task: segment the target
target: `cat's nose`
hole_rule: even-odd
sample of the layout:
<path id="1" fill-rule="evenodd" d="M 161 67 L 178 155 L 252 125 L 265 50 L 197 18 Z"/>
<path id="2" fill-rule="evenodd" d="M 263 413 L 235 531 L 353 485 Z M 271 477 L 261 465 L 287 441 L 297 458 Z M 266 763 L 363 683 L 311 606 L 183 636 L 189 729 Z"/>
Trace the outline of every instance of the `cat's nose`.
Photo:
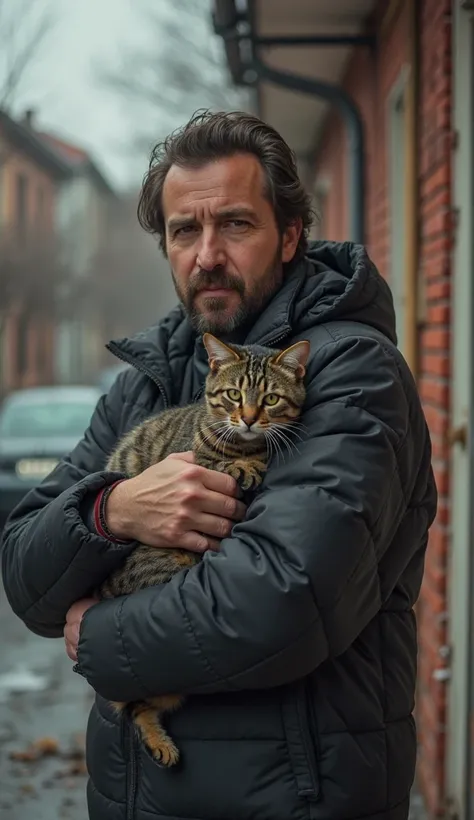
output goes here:
<path id="1" fill-rule="evenodd" d="M 252 408 L 244 407 L 242 414 L 242 421 L 250 428 L 254 424 L 257 419 L 257 411 Z"/>

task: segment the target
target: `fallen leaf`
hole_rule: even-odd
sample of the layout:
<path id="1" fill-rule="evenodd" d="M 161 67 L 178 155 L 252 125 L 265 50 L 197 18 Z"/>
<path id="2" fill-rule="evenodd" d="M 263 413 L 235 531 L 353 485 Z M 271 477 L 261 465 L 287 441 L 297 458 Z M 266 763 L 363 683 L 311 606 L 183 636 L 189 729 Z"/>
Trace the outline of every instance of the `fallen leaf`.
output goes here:
<path id="1" fill-rule="evenodd" d="M 43 756 L 50 755 L 55 755 L 59 753 L 59 741 L 55 738 L 49 737 L 45 737 L 35 741 L 34 745 Z"/>
<path id="2" fill-rule="evenodd" d="M 10 753 L 10 759 L 23 762 L 34 762 L 45 756 L 53 756 L 59 754 L 59 743 L 56 738 L 48 737 L 43 737 L 32 743 L 23 751 L 14 751 Z"/>

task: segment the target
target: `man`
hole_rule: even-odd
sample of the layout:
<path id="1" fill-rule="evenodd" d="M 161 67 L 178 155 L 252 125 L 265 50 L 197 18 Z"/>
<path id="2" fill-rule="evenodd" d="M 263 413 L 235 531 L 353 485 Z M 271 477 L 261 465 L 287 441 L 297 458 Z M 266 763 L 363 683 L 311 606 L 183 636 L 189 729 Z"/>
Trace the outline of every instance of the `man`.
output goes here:
<path id="1" fill-rule="evenodd" d="M 141 225 L 158 235 L 169 262 L 181 305 L 154 329 L 111 345 L 112 352 L 131 364 L 100 402 L 82 442 L 16 510 L 6 530 L 3 558 L 4 586 L 13 609 L 34 632 L 54 638 L 65 634 L 68 653 L 98 695 L 88 727 L 89 809 L 91 820 L 303 820 L 307 818 L 393 820 L 407 818 L 416 749 L 413 709 L 416 668 L 416 630 L 413 609 L 420 588 L 428 530 L 436 511 L 436 492 L 431 470 L 429 436 L 413 379 L 396 345 L 394 313 L 389 289 L 362 248 L 350 243 L 306 243 L 311 211 L 289 148 L 273 129 L 249 114 L 200 114 L 155 150 L 139 204 Z M 271 465 L 259 495 L 245 511 L 233 479 L 194 466 L 191 454 L 172 456 L 137 477 L 116 484 L 108 497 L 103 524 L 94 525 L 93 511 L 100 490 L 124 477 L 104 472 L 104 463 L 120 435 L 154 412 L 198 399 L 208 369 L 200 334 L 207 329 L 227 341 L 260 343 L 278 348 L 304 338 L 310 341 L 303 443 L 288 463 Z M 99 604 L 89 595 L 141 540 L 151 545 L 203 551 L 203 561 L 165 585 Z M 129 719 L 116 714 L 108 701 L 131 701 L 167 693 L 186 693 L 185 705 L 168 718 L 168 728 L 183 755 L 176 769 L 159 768 L 131 730 Z"/>

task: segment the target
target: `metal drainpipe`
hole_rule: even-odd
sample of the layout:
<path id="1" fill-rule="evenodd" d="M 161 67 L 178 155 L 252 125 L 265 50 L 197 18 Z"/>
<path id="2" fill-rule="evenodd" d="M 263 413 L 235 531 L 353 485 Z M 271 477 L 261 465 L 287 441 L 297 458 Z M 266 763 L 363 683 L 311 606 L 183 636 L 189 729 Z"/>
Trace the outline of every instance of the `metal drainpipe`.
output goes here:
<path id="1" fill-rule="evenodd" d="M 281 71 L 267 65 L 254 55 L 249 69 L 254 70 L 259 79 L 264 80 L 288 89 L 322 98 L 337 106 L 343 116 L 347 129 L 349 140 L 349 199 L 350 237 L 354 243 L 364 244 L 365 240 L 365 164 L 363 123 L 357 106 L 350 96 L 339 86 L 319 80 Z"/>

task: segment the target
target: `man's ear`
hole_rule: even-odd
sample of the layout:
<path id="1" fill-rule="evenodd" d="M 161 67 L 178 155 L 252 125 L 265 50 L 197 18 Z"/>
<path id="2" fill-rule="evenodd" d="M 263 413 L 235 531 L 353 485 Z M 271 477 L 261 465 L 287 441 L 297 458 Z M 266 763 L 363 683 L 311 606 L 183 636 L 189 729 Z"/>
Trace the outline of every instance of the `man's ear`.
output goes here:
<path id="1" fill-rule="evenodd" d="M 301 217 L 298 217 L 295 221 L 287 226 L 283 233 L 282 240 L 282 262 L 285 263 L 291 262 L 295 255 L 298 244 L 303 228 Z"/>

